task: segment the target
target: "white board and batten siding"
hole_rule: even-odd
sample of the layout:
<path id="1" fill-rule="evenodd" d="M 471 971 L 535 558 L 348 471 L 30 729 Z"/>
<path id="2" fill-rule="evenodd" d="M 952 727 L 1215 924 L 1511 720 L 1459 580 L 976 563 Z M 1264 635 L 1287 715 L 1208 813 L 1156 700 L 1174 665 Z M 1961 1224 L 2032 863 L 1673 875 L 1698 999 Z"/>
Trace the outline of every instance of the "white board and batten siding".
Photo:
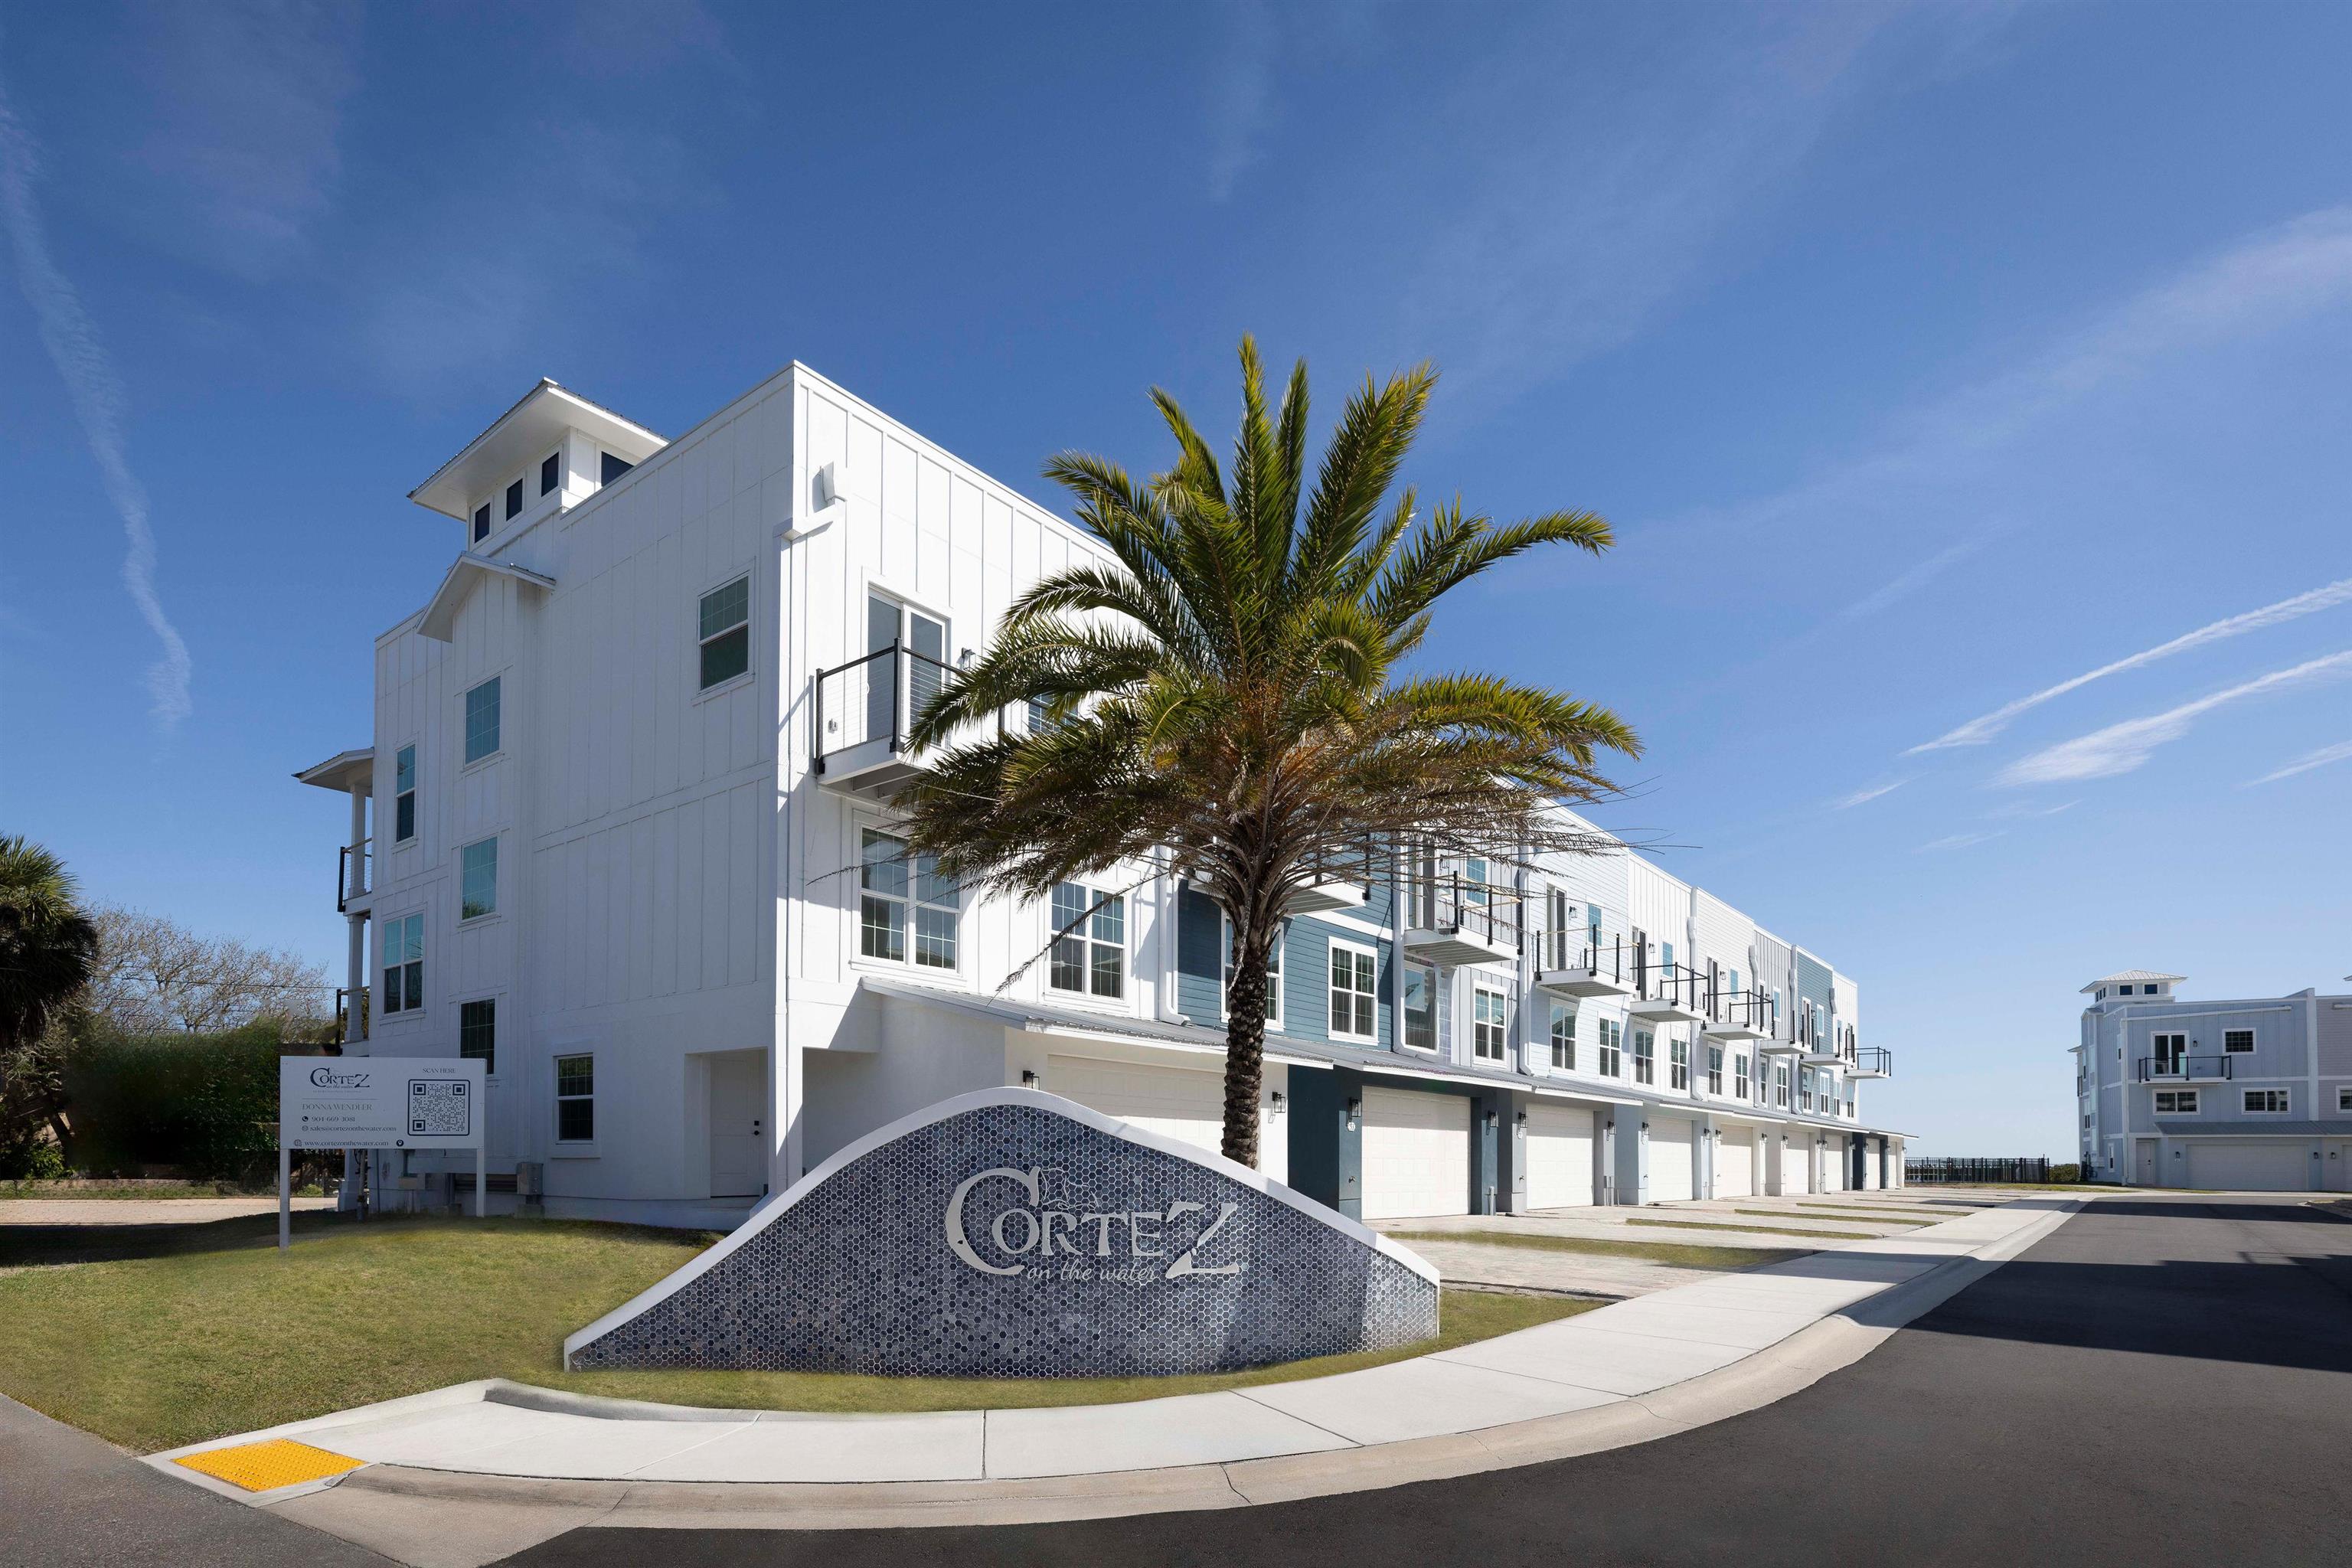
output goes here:
<path id="1" fill-rule="evenodd" d="M 1596 1152 L 1596 1112 L 1588 1108 L 1539 1100 L 1528 1104 L 1525 1140 L 1528 1205 L 1536 1209 L 1591 1205 L 1594 1201 L 1594 1174 Z"/>
<path id="2" fill-rule="evenodd" d="M 1724 972 L 1724 984 L 1728 987 L 1730 972 L 1738 971 L 1742 987 L 1754 983 L 1755 972 L 1751 956 L 1755 930 L 1752 921 L 1737 909 L 1699 889 L 1694 892 L 1694 918 L 1696 951 L 1689 962 L 1703 974 L 1711 960 Z"/>
<path id="3" fill-rule="evenodd" d="M 1360 1159 L 1362 1215 L 1366 1220 L 1459 1215 L 1469 1213 L 1471 1102 L 1466 1096 L 1366 1088 L 1363 1094 Z"/>

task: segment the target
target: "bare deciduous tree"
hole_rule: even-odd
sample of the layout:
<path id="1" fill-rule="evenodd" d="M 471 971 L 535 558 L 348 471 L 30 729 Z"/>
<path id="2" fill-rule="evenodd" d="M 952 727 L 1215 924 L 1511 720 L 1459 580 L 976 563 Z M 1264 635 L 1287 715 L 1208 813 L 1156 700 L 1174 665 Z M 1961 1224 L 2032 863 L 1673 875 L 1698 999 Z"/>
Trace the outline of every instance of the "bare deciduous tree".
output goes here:
<path id="1" fill-rule="evenodd" d="M 286 951 L 257 948 L 234 939 L 202 937 L 163 917 L 116 908 L 97 910 L 99 951 L 85 998 L 89 1010 L 125 1034 L 215 1031 L 240 1026 L 263 1016 L 308 1021 L 323 1016 L 329 1004 L 326 969 Z"/>

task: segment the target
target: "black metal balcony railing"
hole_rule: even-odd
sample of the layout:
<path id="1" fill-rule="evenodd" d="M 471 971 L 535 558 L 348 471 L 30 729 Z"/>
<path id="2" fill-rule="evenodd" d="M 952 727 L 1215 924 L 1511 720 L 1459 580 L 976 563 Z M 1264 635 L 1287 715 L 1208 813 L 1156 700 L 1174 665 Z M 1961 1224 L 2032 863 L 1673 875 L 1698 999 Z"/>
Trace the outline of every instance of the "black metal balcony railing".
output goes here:
<path id="1" fill-rule="evenodd" d="M 1876 1047 L 1856 1047 L 1853 1054 L 1852 1062 L 1857 1071 L 1878 1073 L 1892 1078 L 1893 1072 L 1891 1050 Z"/>
<path id="2" fill-rule="evenodd" d="M 951 671 L 947 664 L 896 642 L 835 668 L 819 670 L 814 682 L 813 767 L 822 774 L 828 756 L 877 741 L 886 742 L 891 756 L 904 754 L 913 721 L 943 688 Z"/>
<path id="3" fill-rule="evenodd" d="M 1516 889 L 1470 879 L 1457 873 L 1419 874 L 1410 879 L 1405 889 L 1409 924 L 1426 930 L 1454 931 L 1522 952 L 1524 937 L 1522 897 Z"/>
<path id="4" fill-rule="evenodd" d="M 2163 1079 L 2230 1079 L 2232 1076 L 2232 1060 L 2228 1055 L 2196 1056 L 2164 1055 L 2138 1059 L 2138 1079 L 2144 1082 Z"/>
<path id="5" fill-rule="evenodd" d="M 372 839 L 365 839 L 356 847 L 346 845 L 340 847 L 337 877 L 337 908 L 339 912 L 346 912 L 351 901 L 367 894 L 372 887 Z"/>
<path id="6" fill-rule="evenodd" d="M 1598 940 L 1590 927 L 1571 926 L 1534 933 L 1540 967 L 1547 971 L 1580 971 L 1623 984 L 1631 962 L 1623 936 Z"/>

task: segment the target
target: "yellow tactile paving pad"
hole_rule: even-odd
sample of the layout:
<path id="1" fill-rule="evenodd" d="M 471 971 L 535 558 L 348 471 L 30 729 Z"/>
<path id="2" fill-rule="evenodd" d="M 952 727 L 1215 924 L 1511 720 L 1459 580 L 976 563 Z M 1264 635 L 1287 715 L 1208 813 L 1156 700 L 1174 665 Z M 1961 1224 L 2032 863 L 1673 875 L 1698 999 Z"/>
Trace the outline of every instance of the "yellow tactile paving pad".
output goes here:
<path id="1" fill-rule="evenodd" d="M 326 1479 L 362 1466 L 363 1461 L 291 1440 L 277 1439 L 207 1450 L 178 1458 L 173 1462 L 256 1493 Z"/>

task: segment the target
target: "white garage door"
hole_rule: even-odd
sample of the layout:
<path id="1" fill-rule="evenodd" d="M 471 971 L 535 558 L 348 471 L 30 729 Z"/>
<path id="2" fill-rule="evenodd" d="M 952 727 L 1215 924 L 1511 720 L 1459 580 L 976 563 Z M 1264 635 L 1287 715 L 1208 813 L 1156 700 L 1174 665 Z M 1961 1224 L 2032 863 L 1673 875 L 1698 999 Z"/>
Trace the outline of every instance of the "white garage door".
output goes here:
<path id="1" fill-rule="evenodd" d="M 1745 1197 L 1756 1195 L 1756 1134 L 1752 1129 L 1733 1127 L 1723 1130 L 1717 1143 L 1716 1194 L 1719 1197 Z"/>
<path id="2" fill-rule="evenodd" d="M 2189 1186 L 2210 1190 L 2267 1191 L 2303 1191 L 2309 1180 L 2305 1167 L 2310 1163 L 2307 1148 L 2299 1144 L 2217 1142 L 2190 1142 L 2187 1160 Z"/>
<path id="3" fill-rule="evenodd" d="M 1528 1106 L 1526 1142 L 1528 1202 L 1533 1209 L 1588 1205 L 1593 1203 L 1594 1116 L 1589 1109 L 1537 1101 Z"/>
<path id="4" fill-rule="evenodd" d="M 1822 1191 L 1838 1192 L 1845 1189 L 1847 1183 L 1849 1155 L 1843 1139 L 1833 1138 L 1819 1151 L 1822 1179 Z"/>
<path id="5" fill-rule="evenodd" d="M 1365 1220 L 1469 1213 L 1471 1101 L 1463 1096 L 1367 1088 L 1365 1091 L 1361 1135 L 1362 1214 Z"/>
<path id="6" fill-rule="evenodd" d="M 1048 1059 L 1046 1089 L 1132 1125 L 1215 1152 L 1223 1140 L 1223 1078 L 1220 1072 L 1186 1070 L 1089 1058 L 1055 1057 Z"/>
<path id="7" fill-rule="evenodd" d="M 1694 1123 L 1654 1117 L 1648 1134 L 1649 1172 L 1646 1202 L 1656 1203 L 1688 1200 L 1693 1197 L 1693 1165 Z"/>

